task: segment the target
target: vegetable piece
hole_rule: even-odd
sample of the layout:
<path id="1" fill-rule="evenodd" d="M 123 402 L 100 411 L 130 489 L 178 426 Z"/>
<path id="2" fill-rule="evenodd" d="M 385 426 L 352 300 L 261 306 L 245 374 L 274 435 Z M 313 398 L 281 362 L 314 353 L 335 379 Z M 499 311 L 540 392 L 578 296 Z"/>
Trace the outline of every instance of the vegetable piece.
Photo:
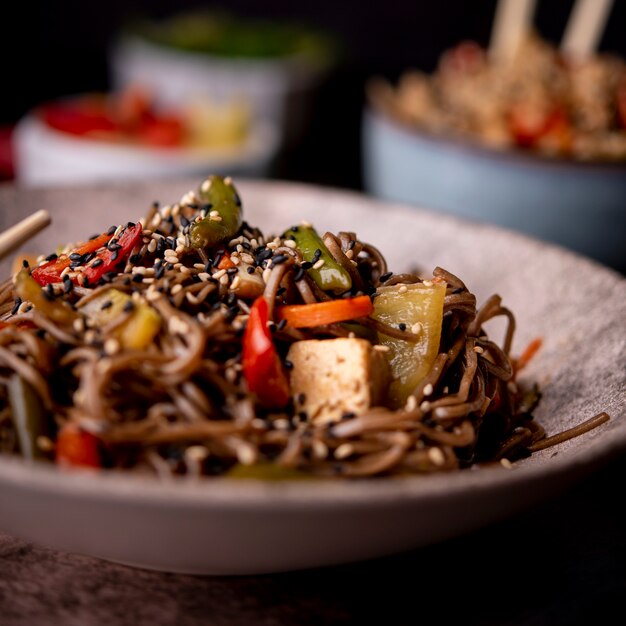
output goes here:
<path id="1" fill-rule="evenodd" d="M 128 308 L 132 307 L 131 312 L 127 319 L 112 331 L 112 335 L 119 340 L 123 348 L 141 350 L 147 348 L 153 341 L 161 326 L 161 318 L 157 311 L 148 304 L 142 301 L 133 301 L 130 296 L 116 289 L 110 289 L 98 297 L 89 301 L 81 310 L 92 322 L 99 326 L 105 326 L 126 312 Z"/>
<path id="2" fill-rule="evenodd" d="M 48 296 L 32 276 L 30 276 L 27 269 L 23 269 L 16 275 L 15 284 L 15 290 L 17 295 L 24 301 L 30 301 L 36 309 L 40 311 L 55 322 L 63 324 L 71 324 L 77 315 L 72 309 L 61 301 L 52 299 Z"/>
<path id="3" fill-rule="evenodd" d="M 252 479 L 276 481 L 310 480 L 314 479 L 314 477 L 296 469 L 284 467 L 274 463 L 259 463 L 252 465 L 248 465 L 236 464 L 227 472 L 226 477 L 232 479 Z"/>
<path id="4" fill-rule="evenodd" d="M 518 146 L 530 148 L 542 144 L 550 147 L 561 153 L 567 153 L 571 148 L 571 132 L 570 123 L 564 108 L 557 106 L 543 110 L 525 103 L 519 103 L 511 109 L 509 116 L 509 124 L 511 133 Z"/>
<path id="5" fill-rule="evenodd" d="M 322 290 L 326 290 L 341 294 L 351 288 L 352 282 L 350 275 L 333 257 L 319 235 L 312 227 L 301 225 L 293 227 L 284 233 L 283 238 L 294 240 L 305 261 L 315 265 L 319 261 L 323 261 L 322 266 L 318 268 L 312 267 L 307 270 L 308 274 Z"/>
<path id="6" fill-rule="evenodd" d="M 294 328 L 303 328 L 336 323 L 368 316 L 374 311 L 374 306 L 369 296 L 361 296 L 353 298 L 347 298 L 309 304 L 280 306 L 277 310 L 278 320 L 286 320 L 288 325 Z"/>
<path id="7" fill-rule="evenodd" d="M 106 111 L 104 99 L 86 99 L 72 103 L 54 103 L 42 107 L 40 114 L 47 125 L 57 130 L 74 135 L 80 136 L 94 134 L 112 134 L 119 130 L 117 124 L 111 118 Z"/>
<path id="8" fill-rule="evenodd" d="M 96 251 L 107 244 L 113 236 L 105 233 L 82 244 L 76 248 L 69 254 L 63 254 L 52 260 L 42 264 L 32 270 L 32 276 L 40 285 L 44 286 L 50 283 L 55 283 L 62 282 L 61 274 L 71 263 L 70 255 L 78 254 L 82 256 Z"/>
<path id="9" fill-rule="evenodd" d="M 256 395 L 260 403 L 268 407 L 284 407 L 289 400 L 290 392 L 288 380 L 274 345 L 268 325 L 268 304 L 262 296 L 255 300 L 251 308 L 243 339 L 242 367 L 249 391 Z"/>
<path id="10" fill-rule="evenodd" d="M 235 236 L 242 224 L 241 202 L 236 189 L 230 179 L 212 175 L 201 184 L 198 195 L 201 201 L 206 204 L 210 214 L 205 218 L 193 223 L 190 228 L 189 235 L 191 245 L 195 248 L 210 248 L 222 242 Z"/>
<path id="11" fill-rule="evenodd" d="M 102 466 L 101 459 L 99 441 L 94 435 L 82 430 L 75 424 L 67 423 L 60 430 L 57 436 L 56 447 L 56 463 L 63 466 L 100 468 Z"/>
<path id="12" fill-rule="evenodd" d="M 16 431 L 21 455 L 28 460 L 44 459 L 46 456 L 37 444 L 37 437 L 42 436 L 47 436 L 49 432 L 47 416 L 42 403 L 39 397 L 29 383 L 16 374 L 9 378 L 7 386 L 8 397 L 11 408 L 12 420 Z"/>
<path id="13" fill-rule="evenodd" d="M 97 253 L 96 258 L 103 262 L 94 266 L 95 260 L 90 262 L 77 278 L 77 282 L 85 286 L 95 286 L 104 274 L 112 271 L 129 257 L 134 248 L 141 240 L 142 227 L 141 223 L 134 224 L 129 222 L 119 236 L 113 250 L 111 249 L 113 245 L 112 241 L 109 242 L 107 247 Z"/>
<path id="14" fill-rule="evenodd" d="M 438 353 L 443 319 L 443 304 L 446 291 L 446 283 L 433 283 L 429 285 L 420 283 L 412 285 L 396 285 L 389 287 L 380 287 L 374 303 L 373 318 L 395 327 L 405 328 L 406 335 L 417 334 L 416 341 L 397 339 L 378 332 L 379 342 L 391 348 L 388 354 L 394 380 L 390 385 L 389 396 L 393 406 L 403 407 L 407 399 L 431 368 Z"/>

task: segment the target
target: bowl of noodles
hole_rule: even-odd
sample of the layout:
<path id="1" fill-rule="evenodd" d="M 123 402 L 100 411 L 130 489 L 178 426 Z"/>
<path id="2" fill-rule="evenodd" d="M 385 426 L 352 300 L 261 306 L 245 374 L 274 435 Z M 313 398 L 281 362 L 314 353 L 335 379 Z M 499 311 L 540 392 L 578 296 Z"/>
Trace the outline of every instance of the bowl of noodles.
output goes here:
<path id="1" fill-rule="evenodd" d="M 445 539 L 509 515 L 546 498 L 623 450 L 626 440 L 623 390 L 626 283 L 618 275 L 565 251 L 510 232 L 344 193 L 299 185 L 211 178 L 86 188 L 20 191 L 8 186 L 0 193 L 4 228 L 36 206 L 47 206 L 54 222 L 49 230 L 30 241 L 13 268 L 6 266 L 1 290 L 0 373 L 2 406 L 0 436 L 0 529 L 56 547 L 144 567 L 191 573 L 246 574 L 334 564 L 383 555 Z M 75 206 L 89 206 L 89 213 L 77 218 Z"/>
<path id="2" fill-rule="evenodd" d="M 369 192 L 386 199 L 430 206 L 463 217 L 498 224 L 566 246 L 623 271 L 626 266 L 622 243 L 626 234 L 626 218 L 623 207 L 626 184 L 626 65 L 622 59 L 600 53 L 582 62 L 567 61 L 548 43 L 533 36 L 524 42 L 510 64 L 495 62 L 476 44 L 467 41 L 443 54 L 436 72 L 428 75 L 415 71 L 406 71 L 395 86 L 379 78 L 368 85 L 368 107 L 363 118 L 363 152 L 365 185 Z"/>

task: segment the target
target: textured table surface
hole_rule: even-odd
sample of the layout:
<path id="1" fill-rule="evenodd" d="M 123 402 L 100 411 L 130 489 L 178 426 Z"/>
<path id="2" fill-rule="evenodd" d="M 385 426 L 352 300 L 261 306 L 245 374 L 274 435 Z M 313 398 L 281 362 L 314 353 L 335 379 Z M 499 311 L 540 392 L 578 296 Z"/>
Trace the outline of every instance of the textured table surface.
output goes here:
<path id="1" fill-rule="evenodd" d="M 621 458 L 563 495 L 514 519 L 446 543 L 394 557 L 347 566 L 277 575 L 234 578 L 194 577 L 137 570 L 81 556 L 60 553 L 0 534 L 0 626 L 162 625 L 285 625 L 450 623 L 492 625 L 623 624 L 623 599 L 626 595 L 626 512 L 623 506 L 626 458 Z"/>

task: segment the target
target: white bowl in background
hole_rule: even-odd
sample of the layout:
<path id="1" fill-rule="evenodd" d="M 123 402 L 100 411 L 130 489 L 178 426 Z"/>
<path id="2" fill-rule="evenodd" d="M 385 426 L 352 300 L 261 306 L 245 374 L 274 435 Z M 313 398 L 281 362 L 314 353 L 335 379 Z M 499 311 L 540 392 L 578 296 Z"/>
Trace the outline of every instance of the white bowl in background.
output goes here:
<path id="1" fill-rule="evenodd" d="M 626 164 L 576 162 L 537 156 L 516 151 L 498 151 L 464 141 L 434 136 L 395 120 L 373 109 L 367 109 L 363 121 L 363 147 L 364 183 L 367 191 L 380 198 L 436 208 L 462 217 L 494 223 L 554 242 L 594 258 L 615 268 L 626 271 Z"/>
<path id="2" fill-rule="evenodd" d="M 18 123 L 13 138 L 15 159 L 16 179 L 22 185 L 29 186 L 56 185 L 164 178 L 188 175 L 206 176 L 208 172 L 225 175 L 240 175 L 254 177 L 266 177 L 278 149 L 278 134 L 271 124 L 260 122 L 252 124 L 247 139 L 240 145 L 215 148 L 191 147 L 178 147 L 166 148 L 125 144 L 76 136 L 51 128 L 34 113 L 30 113 Z"/>
<path id="3" fill-rule="evenodd" d="M 214 101 L 225 103 L 241 100 L 250 106 L 253 118 L 270 121 L 279 129 L 281 145 L 293 145 L 300 138 L 306 127 L 310 113 L 312 96 L 326 72 L 324 64 L 315 64 L 306 56 L 288 56 L 268 59 L 256 58 L 224 57 L 202 52 L 187 51 L 150 42 L 137 36 L 128 35 L 121 38 L 113 45 L 110 55 L 110 70 L 114 90 L 121 91 L 132 86 L 144 87 L 154 97 L 157 103 L 166 106 L 179 106 L 199 97 L 207 97 Z"/>

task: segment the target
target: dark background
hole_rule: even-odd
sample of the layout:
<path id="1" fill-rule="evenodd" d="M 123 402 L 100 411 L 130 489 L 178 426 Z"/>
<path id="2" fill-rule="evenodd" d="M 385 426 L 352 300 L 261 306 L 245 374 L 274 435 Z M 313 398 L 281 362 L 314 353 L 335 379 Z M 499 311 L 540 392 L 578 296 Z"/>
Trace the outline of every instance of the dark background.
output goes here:
<path id="1" fill-rule="evenodd" d="M 46 99 L 92 90 L 107 89 L 107 48 L 118 30 L 128 19 L 142 15 L 161 17 L 185 8 L 203 6 L 225 9 L 236 14 L 269 18 L 297 20 L 317 26 L 336 36 L 342 47 L 342 57 L 319 95 L 309 132 L 300 145 L 278 164 L 275 176 L 356 188 L 360 188 L 360 116 L 364 103 L 363 86 L 368 77 L 379 73 L 392 79 L 409 66 L 432 71 L 441 52 L 463 39 L 473 39 L 483 44 L 488 42 L 496 0 L 450 0 L 424 1 L 388 0 L 372 3 L 355 0 L 317 0 L 313 2 L 295 2 L 288 0 L 233 0 L 214 3 L 188 0 L 109 0 L 105 3 L 82 0 L 37 0 L 32 2 L 14 1 L 5 4 L 0 25 L 0 56 L 4 78 L 0 108 L 0 125 L 12 124 L 31 107 Z M 542 35 L 557 43 L 561 37 L 573 0 L 541 0 L 534 22 Z M 617 0 L 600 48 L 626 55 L 626 2 Z"/>

